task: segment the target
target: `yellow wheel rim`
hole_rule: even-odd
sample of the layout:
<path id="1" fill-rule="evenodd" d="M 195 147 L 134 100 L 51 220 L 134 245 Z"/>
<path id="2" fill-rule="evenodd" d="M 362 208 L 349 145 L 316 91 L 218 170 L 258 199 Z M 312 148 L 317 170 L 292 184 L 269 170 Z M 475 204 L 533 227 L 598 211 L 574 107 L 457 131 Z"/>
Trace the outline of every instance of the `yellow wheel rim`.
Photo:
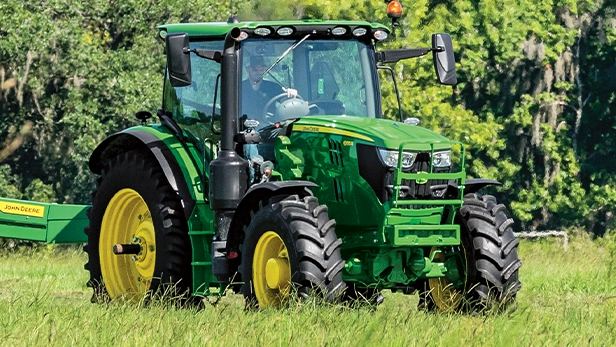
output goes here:
<path id="1" fill-rule="evenodd" d="M 279 307 L 289 296 L 291 284 L 291 271 L 288 251 L 283 241 L 278 234 L 272 231 L 268 231 L 261 236 L 256 246 L 253 261 L 253 282 L 256 297 L 261 308 L 270 307 Z"/>
<path id="2" fill-rule="evenodd" d="M 456 311 L 461 305 L 464 299 L 464 293 L 454 288 L 452 283 L 442 276 L 438 278 L 430 278 L 428 281 L 430 293 L 435 304 L 439 311 L 447 313 Z M 445 262 L 445 255 L 442 253 L 437 253 L 434 257 L 434 262 Z M 432 248 L 431 253 L 435 252 L 436 248 Z M 465 253 L 463 247 L 461 247 L 463 254 Z M 463 259 L 467 259 L 465 255 Z"/>
<path id="3" fill-rule="evenodd" d="M 131 189 L 122 189 L 115 194 L 108 204 L 102 221 L 99 244 L 99 249 L 102 277 L 106 288 L 111 298 L 124 296 L 132 300 L 139 300 L 149 290 L 154 272 L 156 256 L 156 243 L 154 227 L 149 209 L 140 194 Z M 112 250 L 115 244 L 138 244 L 141 250 L 139 254 L 133 255 L 115 255 Z"/>

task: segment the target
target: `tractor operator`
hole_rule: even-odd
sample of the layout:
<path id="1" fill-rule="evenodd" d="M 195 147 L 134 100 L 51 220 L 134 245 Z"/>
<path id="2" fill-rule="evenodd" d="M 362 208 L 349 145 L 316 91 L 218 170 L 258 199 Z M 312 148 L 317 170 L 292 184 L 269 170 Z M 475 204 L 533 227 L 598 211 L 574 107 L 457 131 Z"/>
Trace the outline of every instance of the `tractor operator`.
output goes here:
<path id="1" fill-rule="evenodd" d="M 263 56 L 253 55 L 250 59 L 249 65 L 245 67 L 249 78 L 242 82 L 242 114 L 247 116 L 250 119 L 255 119 L 259 121 L 262 126 L 269 124 L 265 117 L 265 112 L 264 108 L 269 101 L 281 93 L 286 92 L 288 98 L 293 98 L 297 96 L 297 90 L 290 88 L 284 88 L 277 83 L 261 79 L 257 82 L 257 80 L 267 68 Z"/>

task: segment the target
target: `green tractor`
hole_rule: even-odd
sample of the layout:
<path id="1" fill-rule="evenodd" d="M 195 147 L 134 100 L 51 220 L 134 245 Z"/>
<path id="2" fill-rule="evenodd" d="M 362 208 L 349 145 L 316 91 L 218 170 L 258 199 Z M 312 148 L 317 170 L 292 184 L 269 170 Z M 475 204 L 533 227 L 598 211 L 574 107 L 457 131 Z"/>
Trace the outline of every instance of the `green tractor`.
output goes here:
<path id="1" fill-rule="evenodd" d="M 136 299 L 168 292 L 191 300 L 222 294 L 228 288 L 242 293 L 249 304 L 262 308 L 283 306 L 291 297 L 319 297 L 331 303 L 360 298 L 379 304 L 382 289 L 420 295 L 420 306 L 445 312 L 510 306 L 520 288 L 518 244 L 504 206 L 479 189 L 500 183 L 487 179 L 467 179 L 464 167 L 464 145 L 418 126 L 416 119 L 384 120 L 379 85 L 379 65 L 431 54 L 439 81 L 447 86 L 457 83 L 451 37 L 446 34 L 434 34 L 430 48 L 377 51 L 375 45 L 391 33 L 385 25 L 360 21 L 317 21 L 240 22 L 234 17 L 227 22 L 161 25 L 160 36 L 165 42 L 167 66 L 157 124 L 147 123 L 152 114 L 143 110 L 135 115 L 143 124 L 112 135 L 97 147 L 89 161 L 90 170 L 99 176 L 86 226 L 89 280 L 96 300 L 102 297 Z M 247 98 L 256 93 L 260 101 Z"/>

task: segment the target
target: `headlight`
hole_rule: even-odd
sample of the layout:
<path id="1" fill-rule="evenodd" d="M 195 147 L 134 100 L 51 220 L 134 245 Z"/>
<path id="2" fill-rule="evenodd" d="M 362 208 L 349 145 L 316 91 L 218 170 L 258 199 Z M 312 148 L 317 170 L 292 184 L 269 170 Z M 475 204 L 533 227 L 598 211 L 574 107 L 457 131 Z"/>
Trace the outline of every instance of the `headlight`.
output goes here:
<path id="1" fill-rule="evenodd" d="M 449 150 L 445 150 L 447 151 L 434 152 L 433 158 L 432 163 L 433 161 L 433 167 L 438 168 L 450 167 L 451 165 L 451 151 Z"/>
<path id="2" fill-rule="evenodd" d="M 382 160 L 384 164 L 390 167 L 398 167 L 398 156 L 399 152 L 396 150 L 379 149 L 379 153 Z M 403 152 L 402 163 L 403 168 L 407 169 L 411 167 L 415 161 L 417 153 L 413 152 Z"/>

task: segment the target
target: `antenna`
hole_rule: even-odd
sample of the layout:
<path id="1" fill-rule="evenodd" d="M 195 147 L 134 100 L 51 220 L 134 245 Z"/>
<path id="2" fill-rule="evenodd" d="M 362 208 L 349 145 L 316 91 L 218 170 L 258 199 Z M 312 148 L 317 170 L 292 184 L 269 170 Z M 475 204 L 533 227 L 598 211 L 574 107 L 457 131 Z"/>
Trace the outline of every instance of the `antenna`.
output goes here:
<path id="1" fill-rule="evenodd" d="M 229 4 L 230 10 L 230 16 L 227 21 L 227 23 L 231 24 L 232 23 L 238 23 L 240 22 L 239 18 L 235 15 L 233 7 L 233 0 L 230 0 L 230 6 Z"/>

